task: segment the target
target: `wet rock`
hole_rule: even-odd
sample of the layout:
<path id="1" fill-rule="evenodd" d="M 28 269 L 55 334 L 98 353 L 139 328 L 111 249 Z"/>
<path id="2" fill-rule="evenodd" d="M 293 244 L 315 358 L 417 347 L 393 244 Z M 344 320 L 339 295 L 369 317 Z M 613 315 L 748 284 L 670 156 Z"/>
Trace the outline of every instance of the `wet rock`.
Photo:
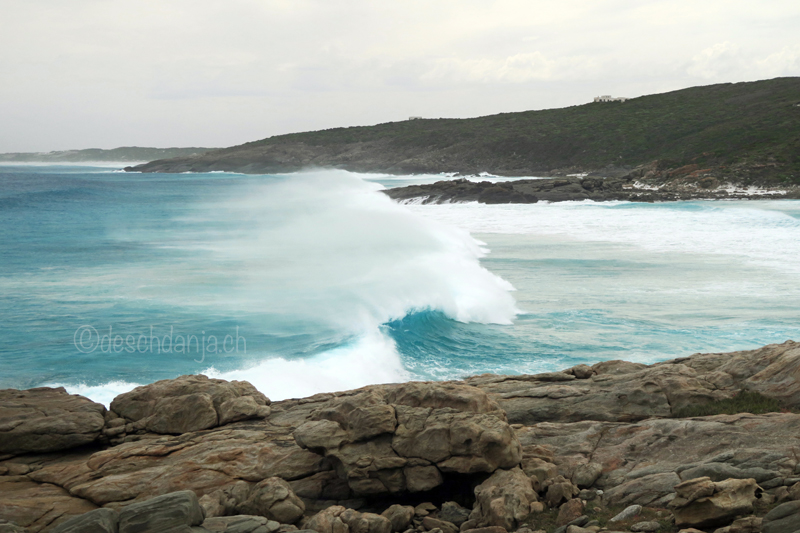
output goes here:
<path id="1" fill-rule="evenodd" d="M 81 396 L 68 394 L 64 388 L 50 388 L 44 387 L 25 390 L 4 389 L 0 391 L 0 455 L 7 454 L 11 455 L 65 450 L 94 442 L 101 436 L 105 422 L 104 415 L 106 411 L 104 406 Z"/>
<path id="2" fill-rule="evenodd" d="M 753 510 L 754 503 L 761 491 L 754 479 L 731 479 L 719 482 L 712 482 L 708 476 L 683 482 L 675 486 L 676 496 L 669 506 L 675 516 L 676 526 L 706 527 L 726 525 L 739 515 L 750 514 Z"/>

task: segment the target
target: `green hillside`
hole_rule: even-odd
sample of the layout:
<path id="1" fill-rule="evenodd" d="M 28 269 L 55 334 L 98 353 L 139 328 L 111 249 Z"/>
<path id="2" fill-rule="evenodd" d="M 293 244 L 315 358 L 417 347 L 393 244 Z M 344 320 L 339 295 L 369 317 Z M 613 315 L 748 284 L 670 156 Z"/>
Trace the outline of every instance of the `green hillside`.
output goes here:
<path id="1" fill-rule="evenodd" d="M 136 170 L 152 171 L 189 170 L 232 170 L 248 172 L 290 171 L 310 166 L 333 167 L 359 171 L 394 172 L 486 172 L 511 175 L 557 174 L 572 171 L 599 171 L 603 169 L 626 169 L 658 161 L 657 168 L 674 170 L 687 165 L 713 168 L 717 172 L 740 174 L 742 178 L 800 183 L 800 77 L 744 83 L 713 85 L 636 98 L 623 102 L 599 102 L 559 109 L 501 114 L 471 119 L 425 119 L 277 136 L 197 156 L 151 163 Z"/>

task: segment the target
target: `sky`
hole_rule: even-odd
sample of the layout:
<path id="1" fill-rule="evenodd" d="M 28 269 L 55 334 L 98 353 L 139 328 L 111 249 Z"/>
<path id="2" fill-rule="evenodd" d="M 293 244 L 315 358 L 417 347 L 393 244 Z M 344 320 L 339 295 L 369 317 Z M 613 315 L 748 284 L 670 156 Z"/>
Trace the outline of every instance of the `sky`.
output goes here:
<path id="1" fill-rule="evenodd" d="M 0 152 L 39 151 L 126 146 L 229 146 L 284 133 L 406 120 L 409 116 L 461 118 L 583 104 L 602 94 L 632 97 L 701 85 L 800 75 L 800 3 L 796 0 L 653 0 L 599 0 L 595 1 L 485 0 L 0 0 Z"/>

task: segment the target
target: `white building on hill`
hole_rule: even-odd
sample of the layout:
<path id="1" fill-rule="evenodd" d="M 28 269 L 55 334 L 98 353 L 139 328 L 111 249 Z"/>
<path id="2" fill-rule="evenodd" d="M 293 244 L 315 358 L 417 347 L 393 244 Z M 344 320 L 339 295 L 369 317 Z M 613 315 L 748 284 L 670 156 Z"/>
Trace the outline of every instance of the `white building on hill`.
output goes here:
<path id="1" fill-rule="evenodd" d="M 594 98 L 594 102 L 623 102 L 629 99 L 626 97 L 613 97 L 610 95 L 602 95 L 604 96 L 599 96 Z"/>

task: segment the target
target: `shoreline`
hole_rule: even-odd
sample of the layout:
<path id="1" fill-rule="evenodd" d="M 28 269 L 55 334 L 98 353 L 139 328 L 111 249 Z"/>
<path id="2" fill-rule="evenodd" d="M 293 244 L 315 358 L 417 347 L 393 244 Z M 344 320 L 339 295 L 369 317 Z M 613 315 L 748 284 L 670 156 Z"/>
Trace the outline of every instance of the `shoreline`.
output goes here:
<path id="1" fill-rule="evenodd" d="M 771 531 L 769 524 L 787 517 L 800 522 L 800 468 L 793 443 L 800 431 L 800 343 L 789 341 L 743 352 L 698 354 L 649 365 L 611 360 L 542 374 L 511 376 L 485 374 L 456 381 L 389 384 L 272 402 L 248 383 L 187 376 L 143 386 L 115 398 L 110 409 L 60 389 L 0 390 L 0 517 L 21 527 L 2 531 L 135 531 L 125 527 L 134 515 L 151 524 L 138 532 L 172 530 L 147 520 L 178 520 L 175 530 L 286 533 L 293 531 L 385 533 L 455 533 L 647 531 L 675 532 L 689 526 L 709 531 L 739 523 L 733 531 Z M 114 523 L 109 529 L 90 529 L 100 523 Z"/>
<path id="2" fill-rule="evenodd" d="M 477 202 L 487 204 L 518 204 L 591 200 L 598 202 L 608 201 L 659 202 L 710 200 L 800 199 L 800 187 L 776 188 L 737 187 L 729 183 L 721 184 L 717 182 L 714 187 L 704 188 L 694 183 L 668 184 L 654 184 L 641 181 L 634 177 L 608 178 L 578 177 L 527 179 L 499 182 L 471 181 L 464 178 L 438 181 L 432 184 L 412 185 L 383 190 L 385 194 L 396 201 L 432 204 Z"/>

